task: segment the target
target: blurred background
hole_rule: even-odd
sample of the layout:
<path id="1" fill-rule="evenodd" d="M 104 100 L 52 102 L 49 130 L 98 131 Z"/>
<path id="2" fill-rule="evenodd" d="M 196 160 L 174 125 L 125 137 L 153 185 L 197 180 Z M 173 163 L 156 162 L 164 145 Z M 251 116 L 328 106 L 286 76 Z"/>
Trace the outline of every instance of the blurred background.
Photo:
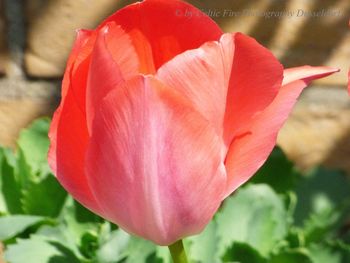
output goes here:
<path id="1" fill-rule="evenodd" d="M 226 32 L 240 31 L 255 38 L 274 53 L 286 67 L 305 65 L 324 65 L 342 68 L 342 72 L 316 82 L 305 91 L 291 117 L 279 136 L 279 144 L 286 153 L 300 168 L 305 169 L 320 164 L 350 171 L 350 100 L 346 93 L 347 73 L 350 63 L 350 32 L 348 25 L 350 14 L 350 0 L 231 0 L 205 1 L 194 0 L 190 2 L 214 18 Z M 39 116 L 51 115 L 59 102 L 60 83 L 70 49 L 75 36 L 75 30 L 79 28 L 93 28 L 107 16 L 123 6 L 136 1 L 97 0 L 0 0 L 0 144 L 13 147 L 20 130 Z M 309 16 L 310 12 L 322 12 L 317 16 Z"/>

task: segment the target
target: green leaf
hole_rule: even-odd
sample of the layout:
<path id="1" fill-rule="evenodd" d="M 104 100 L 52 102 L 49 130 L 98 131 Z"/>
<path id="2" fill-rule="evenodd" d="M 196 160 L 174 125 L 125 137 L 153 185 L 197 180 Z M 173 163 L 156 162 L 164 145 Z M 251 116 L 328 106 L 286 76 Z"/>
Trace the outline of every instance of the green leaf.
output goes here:
<path id="1" fill-rule="evenodd" d="M 168 247 L 162 246 L 156 246 L 156 257 L 160 263 L 173 263 L 170 252 Z M 185 251 L 186 249 L 187 256 L 189 256 L 188 249 L 187 250 L 185 245 Z"/>
<path id="2" fill-rule="evenodd" d="M 284 206 L 283 200 L 267 185 L 248 185 L 247 187 L 239 189 L 236 194 L 225 201 L 223 208 L 217 215 L 216 219 L 218 226 L 218 233 L 220 240 L 219 247 L 220 251 L 220 255 L 235 242 L 247 243 L 265 256 L 272 250 L 274 246 L 286 236 L 288 224 L 287 213 Z"/>
<path id="3" fill-rule="evenodd" d="M 78 222 L 85 223 L 96 223 L 103 222 L 103 219 L 97 215 L 87 209 L 79 203 L 76 201 L 74 201 L 75 213 L 75 217 Z"/>
<path id="4" fill-rule="evenodd" d="M 147 257 L 145 262 L 148 263 L 166 263 L 162 260 L 164 259 L 159 258 L 156 252 L 151 254 Z M 170 263 L 172 262 L 171 260 Z"/>
<path id="5" fill-rule="evenodd" d="M 296 227 L 291 227 L 289 231 L 287 238 L 286 236 L 286 241 L 287 241 L 290 248 L 295 248 L 304 247 L 305 245 L 305 237 L 304 232 L 300 229 Z"/>
<path id="6" fill-rule="evenodd" d="M 6 203 L 5 198 L 2 192 L 3 187 L 2 178 L 2 165 L 5 160 L 4 148 L 0 147 L 0 214 L 5 214 L 7 211 Z"/>
<path id="7" fill-rule="evenodd" d="M 301 181 L 297 189 L 298 201 L 295 213 L 295 220 L 297 225 L 304 228 L 306 243 L 318 242 L 328 237 L 331 237 L 336 235 L 343 222 L 350 210 L 350 184 L 348 178 L 342 173 L 318 168 L 306 176 L 304 180 Z"/>
<path id="8" fill-rule="evenodd" d="M 17 153 L 17 157 L 16 161 L 15 172 L 16 178 L 17 178 L 21 188 L 24 189 L 26 189 L 30 183 L 36 181 L 37 178 L 34 175 L 31 170 L 31 169 L 26 160 L 25 157 L 20 149 L 19 149 Z"/>
<path id="9" fill-rule="evenodd" d="M 304 231 L 305 237 L 305 242 L 308 244 L 314 242 L 319 242 L 328 237 L 331 237 L 337 234 L 337 226 L 341 217 L 341 212 L 334 209 L 335 210 L 327 211 L 317 214 L 311 214 L 309 219 L 305 221 Z"/>
<path id="10" fill-rule="evenodd" d="M 69 196 L 68 197 L 59 217 L 59 218 L 62 223 L 62 224 L 66 226 L 68 232 L 72 233 L 72 237 L 73 235 L 80 243 L 80 238 L 87 232 L 93 232 L 97 233 L 99 228 L 100 228 L 100 224 L 91 222 L 84 223 L 80 222 L 77 220 L 76 211 L 75 201 Z"/>
<path id="11" fill-rule="evenodd" d="M 188 238 L 190 242 L 188 254 L 191 260 L 195 262 L 208 263 L 213 263 L 220 262 L 220 257 L 218 247 L 218 239 L 216 231 L 217 231 L 217 226 L 216 222 L 212 221 L 207 226 L 203 232 L 198 235 Z"/>
<path id="12" fill-rule="evenodd" d="M 20 136 L 18 141 L 19 151 L 23 154 L 24 158 L 27 162 L 31 169 L 34 174 L 46 174 L 50 172 L 50 170 L 47 161 L 47 154 L 49 147 L 48 132 L 50 123 L 49 119 L 45 118 L 43 119 L 39 119 L 33 122 L 30 127 L 21 131 Z"/>
<path id="13" fill-rule="evenodd" d="M 72 233 L 68 227 L 61 222 L 59 225 L 55 226 L 44 225 L 39 228 L 35 235 L 44 239 L 47 240 L 64 244 L 68 247 L 74 252 L 74 254 L 82 256 L 80 253 L 78 246 L 78 241 L 79 237 L 75 236 L 74 233 Z"/>
<path id="14" fill-rule="evenodd" d="M 311 258 L 313 263 L 342 263 L 342 256 L 341 251 L 337 251 L 328 246 L 320 244 L 313 244 L 309 247 L 310 254 L 310 258 Z"/>
<path id="15" fill-rule="evenodd" d="M 52 217 L 57 217 L 60 213 L 65 201 L 66 195 L 67 195 L 65 191 L 58 182 L 52 175 L 45 176 L 45 178 L 38 182 L 32 182 L 28 187 L 23 193 L 22 204 L 23 202 L 23 208 L 26 213 L 36 215 Z"/>
<path id="16" fill-rule="evenodd" d="M 75 256 L 73 252 L 63 244 L 58 242 L 49 241 L 42 237 L 35 236 L 31 236 L 31 238 L 26 240 L 19 240 L 16 244 L 8 246 L 7 250 L 5 252 L 5 260 L 12 263 L 24 263 L 22 262 L 31 263 L 80 263 L 79 259 Z"/>
<path id="17" fill-rule="evenodd" d="M 10 166 L 15 167 L 17 163 L 17 160 L 15 155 L 14 154 L 13 150 L 9 148 L 2 148 L 3 150 L 3 156 L 7 161 L 7 162 Z"/>
<path id="18" fill-rule="evenodd" d="M 37 234 L 46 238 L 52 241 L 59 242 L 65 244 L 77 255 L 85 260 L 87 258 L 93 258 L 97 249 L 97 243 L 98 237 L 102 236 L 101 239 L 108 234 L 108 228 L 105 234 L 98 230 L 102 227 L 100 227 L 100 224 L 94 223 L 81 223 L 76 220 L 76 207 L 74 204 L 74 200 L 70 197 L 68 197 L 62 210 L 59 216 L 55 221 L 57 221 L 58 225 L 53 227 L 51 226 L 44 226 L 40 228 Z M 110 225 L 107 222 L 106 225 Z"/>
<path id="19" fill-rule="evenodd" d="M 303 225 L 305 221 L 310 217 L 310 214 L 321 214 L 332 210 L 337 207 L 350 197 L 350 184 L 349 180 L 344 173 L 318 168 L 309 174 L 301 181 L 296 190 L 298 198 L 298 203 L 296 208 L 295 217 L 296 223 L 301 226 Z"/>
<path id="20" fill-rule="evenodd" d="M 232 247 L 228 249 L 223 257 L 223 262 L 231 262 L 250 263 L 267 263 L 267 260 L 260 255 L 259 252 L 247 244 L 243 243 L 235 242 Z"/>
<path id="21" fill-rule="evenodd" d="M 130 240 L 130 235 L 120 229 L 119 229 L 112 232 L 109 237 L 104 243 L 100 244 L 100 247 L 97 252 L 97 256 L 98 262 L 105 263 L 110 263 L 117 262 L 124 258 L 125 256 L 124 252 L 128 247 Z"/>
<path id="22" fill-rule="evenodd" d="M 350 244 L 349 242 L 345 242 L 338 240 L 337 240 L 333 246 L 337 251 L 341 251 L 342 255 L 342 263 L 345 262 L 350 262 Z"/>
<path id="23" fill-rule="evenodd" d="M 137 262 L 141 263 L 146 262 L 151 258 L 156 251 L 156 246 L 152 243 L 150 241 L 144 240 L 143 239 L 132 236 L 131 237 L 127 248 L 124 252 L 125 257 L 126 255 L 126 259 L 124 263 L 133 263 Z"/>
<path id="24" fill-rule="evenodd" d="M 20 215 L 16 215 L 12 216 L 6 216 L 0 217 L 0 240 L 4 241 L 5 240 L 15 237 L 17 234 L 21 233 L 29 227 L 34 225 L 44 220 L 44 219 L 45 218 L 36 216 Z"/>
<path id="25" fill-rule="evenodd" d="M 282 193 L 293 190 L 296 184 L 300 178 L 300 174 L 295 168 L 293 162 L 289 161 L 283 152 L 280 148 L 276 147 L 271 154 L 268 159 L 265 163 L 258 171 L 254 176 L 250 182 L 257 184 L 269 184 L 277 193 Z"/>
<path id="26" fill-rule="evenodd" d="M 285 193 L 284 197 L 285 202 L 285 206 L 287 209 L 287 215 L 289 224 L 293 224 L 294 222 L 294 215 L 298 201 L 295 192 L 294 192 L 289 191 Z"/>
<path id="27" fill-rule="evenodd" d="M 96 252 L 99 246 L 98 242 L 98 238 L 97 233 L 93 232 L 94 231 L 91 231 L 84 233 L 81 238 L 80 245 L 80 250 L 83 255 L 87 258 L 95 258 L 96 256 Z"/>
<path id="28" fill-rule="evenodd" d="M 274 255 L 270 258 L 269 263 L 314 263 L 309 256 L 309 254 L 307 250 L 303 249 L 295 249 L 293 250 L 283 251 L 276 255 Z"/>
<path id="29" fill-rule="evenodd" d="M 4 158 L 1 164 L 1 175 L 0 173 L 2 180 L 1 190 L 3 197 L 3 198 L 6 204 L 7 212 L 11 213 L 12 214 L 20 214 L 23 212 L 22 207 L 22 205 L 20 201 L 22 196 L 20 184 L 17 180 L 15 174 L 15 168 L 11 165 L 9 163 L 8 158 Z"/>

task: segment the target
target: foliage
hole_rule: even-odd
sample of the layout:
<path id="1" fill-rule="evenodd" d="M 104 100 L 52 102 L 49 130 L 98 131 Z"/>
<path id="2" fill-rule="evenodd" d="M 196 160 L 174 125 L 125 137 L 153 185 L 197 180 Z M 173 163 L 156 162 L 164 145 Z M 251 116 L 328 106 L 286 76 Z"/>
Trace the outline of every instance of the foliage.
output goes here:
<path id="1" fill-rule="evenodd" d="M 200 235 L 187 238 L 184 244 L 192 263 L 213 263 L 230 262 L 253 263 L 342 263 L 350 262 L 350 184 L 348 178 L 341 172 L 317 168 L 306 174 L 301 174 L 285 156 L 281 150 L 277 148 L 252 180 L 226 199 L 212 221 Z M 63 189 L 50 172 L 46 159 L 49 144 L 47 138 L 49 119 L 39 119 L 21 133 L 16 152 L 0 147 L 0 239 L 5 246 L 5 258 L 10 263 L 126 263 L 141 262 L 170 263 L 171 259 L 167 247 L 158 247 L 147 241 L 129 235 L 117 227 L 93 214 L 72 199 Z"/>

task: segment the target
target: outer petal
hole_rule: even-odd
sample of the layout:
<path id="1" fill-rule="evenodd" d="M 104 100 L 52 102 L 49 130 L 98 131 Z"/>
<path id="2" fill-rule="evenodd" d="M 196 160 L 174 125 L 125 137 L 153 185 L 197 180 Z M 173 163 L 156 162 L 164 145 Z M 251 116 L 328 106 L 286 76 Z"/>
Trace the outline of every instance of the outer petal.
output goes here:
<path id="1" fill-rule="evenodd" d="M 123 29 L 132 36 L 132 40 L 140 57 L 144 57 L 143 61 L 149 64 L 149 58 L 153 57 L 154 61 L 154 65 L 147 65 L 150 67 L 143 73 L 152 73 L 163 64 L 186 50 L 197 48 L 205 42 L 213 40 L 218 40 L 222 34 L 221 30 L 215 22 L 195 7 L 179 0 L 146 0 L 126 7 L 120 10 L 106 20 L 102 25 L 108 22 L 113 21 L 122 26 Z"/>
<path id="2" fill-rule="evenodd" d="M 249 124 L 251 119 L 267 107 L 275 97 L 281 84 L 283 75 L 283 69 L 281 65 L 270 52 L 250 37 L 239 33 L 235 34 L 225 34 L 221 37 L 220 42 L 209 42 L 197 49 L 184 52 L 165 64 L 158 70 L 157 77 L 174 89 L 178 90 L 187 97 L 201 114 L 214 124 L 219 135 L 224 134 L 225 144 L 229 145 L 233 136 Z"/>
<path id="3" fill-rule="evenodd" d="M 72 89 L 68 89 L 64 102 L 56 112 L 51 125 L 49 135 L 51 144 L 48 156 L 48 162 L 53 172 L 64 188 L 72 194 L 74 198 L 90 209 L 96 212 L 100 212 L 99 208 L 89 187 L 84 172 L 84 165 L 86 148 L 88 140 L 88 136 L 85 118 L 83 113 L 76 102 Z"/>
<path id="4" fill-rule="evenodd" d="M 87 183 L 84 173 L 84 163 L 86 147 L 88 139 L 85 114 L 85 101 L 86 79 L 90 56 L 94 41 L 92 31 L 79 31 L 74 46 L 67 64 L 67 67 L 62 85 L 62 97 L 60 106 L 55 113 L 51 124 L 49 133 L 50 143 L 50 149 L 48 155 L 48 161 L 52 170 L 62 185 L 80 202 L 96 212 L 100 211 Z"/>
<path id="5" fill-rule="evenodd" d="M 225 189 L 226 181 L 225 171 L 220 155 L 221 145 L 218 137 L 209 123 L 190 107 L 185 100 L 175 92 L 161 84 L 152 77 L 145 77 L 141 76 L 126 82 L 124 86 L 112 91 L 106 98 L 95 118 L 91 140 L 88 151 L 86 164 L 88 178 L 103 212 L 102 216 L 119 225 L 127 231 L 151 240 L 161 245 L 168 245 L 185 236 L 200 232 L 210 220 L 219 206 Z"/>
<path id="6" fill-rule="evenodd" d="M 91 53 L 92 49 L 92 43 L 91 38 L 93 34 L 93 31 L 83 30 L 78 30 L 77 33 L 76 39 L 69 57 L 68 59 L 66 68 L 62 84 L 62 101 L 63 101 L 71 84 L 71 77 L 73 69 L 77 68 L 86 58 Z"/>
<path id="7" fill-rule="evenodd" d="M 78 33 L 78 40 L 81 34 L 85 35 L 85 40 L 81 46 L 77 50 L 76 56 L 72 62 L 71 67 L 67 66 L 64 78 L 62 85 L 62 91 L 71 89 L 72 95 L 78 107 L 82 112 L 85 119 L 86 111 L 86 90 L 87 80 L 93 47 L 96 40 L 96 32 L 92 31 L 80 30 Z M 61 104 L 63 104 L 65 99 L 64 94 L 61 100 Z M 71 54 L 74 54 L 75 47 Z"/>
<path id="8" fill-rule="evenodd" d="M 227 146 L 231 143 L 233 137 L 238 135 L 244 131 L 246 127 L 250 125 L 252 118 L 265 109 L 275 98 L 281 85 L 283 76 L 283 67 L 273 55 L 271 52 L 262 46 L 254 39 L 239 33 L 235 35 L 235 50 L 231 76 L 229 83 L 229 88 L 227 94 L 225 115 L 224 122 L 224 139 Z"/>
<path id="9" fill-rule="evenodd" d="M 290 69 L 286 70 L 286 74 L 294 73 L 287 80 L 272 103 L 258 116 L 254 120 L 251 125 L 242 136 L 234 138 L 228 152 L 225 163 L 228 176 L 227 192 L 226 196 L 230 194 L 236 189 L 250 178 L 261 166 L 266 160 L 275 145 L 278 132 L 281 128 L 286 120 L 303 88 L 307 86 L 311 80 L 327 76 L 339 70 L 323 67 L 309 68 L 311 67 L 299 67 L 301 68 Z M 309 74 L 305 74 L 305 69 L 309 70 Z"/>
<path id="10" fill-rule="evenodd" d="M 110 23 L 99 30 L 92 54 L 88 75 L 86 99 L 87 117 L 88 126 L 90 131 L 95 112 L 102 100 L 109 92 L 127 79 L 138 74 L 139 63 L 137 55 L 129 37 L 121 28 L 114 23 Z"/>
<path id="11" fill-rule="evenodd" d="M 286 85 L 293 82 L 294 81 L 298 80 L 303 79 L 307 84 L 314 79 L 325 77 L 335 72 L 339 72 L 339 69 L 329 67 L 321 66 L 315 67 L 307 65 L 305 66 L 290 68 L 284 70 L 284 74 L 283 85 Z"/>

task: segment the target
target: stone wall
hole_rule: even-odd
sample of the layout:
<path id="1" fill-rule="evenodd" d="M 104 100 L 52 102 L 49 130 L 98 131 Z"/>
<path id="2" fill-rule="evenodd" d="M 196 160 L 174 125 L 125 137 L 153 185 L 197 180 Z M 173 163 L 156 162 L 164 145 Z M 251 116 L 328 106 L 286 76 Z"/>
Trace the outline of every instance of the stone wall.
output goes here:
<path id="1" fill-rule="evenodd" d="M 28 2 L 26 7 L 28 22 L 27 47 L 24 59 L 25 67 L 27 74 L 33 77 L 60 77 L 64 69 L 67 55 L 75 36 L 76 29 L 81 28 L 93 28 L 103 19 L 121 7 L 120 1 L 102 0 L 97 1 L 77 0 L 34 0 Z"/>
<path id="2" fill-rule="evenodd" d="M 265 46 L 269 47 L 286 67 L 308 64 L 315 65 L 327 65 L 341 68 L 343 72 L 319 81 L 304 94 L 292 116 L 279 136 L 279 143 L 292 159 L 296 160 L 303 169 L 319 163 L 345 168 L 350 172 L 350 104 L 345 89 L 350 58 L 350 34 L 348 28 L 348 22 L 350 15 L 350 2 L 346 0 L 278 0 L 193 0 L 189 2 L 200 8 L 218 22 L 226 32 L 240 31 L 254 37 Z M 59 100 L 59 92 L 60 80 L 71 45 L 75 35 L 75 30 L 79 28 L 93 28 L 104 18 L 119 8 L 134 1 L 99 0 L 33 0 L 29 1 L 13 0 L 0 0 L 0 76 L 0 144 L 14 147 L 14 141 L 20 129 L 25 126 L 38 116 L 51 115 Z M 310 16 L 308 12 L 323 12 L 322 16 Z"/>
<path id="3" fill-rule="evenodd" d="M 2 76 L 4 75 L 6 71 L 6 67 L 8 58 L 7 55 L 8 55 L 7 48 L 6 33 L 5 16 L 4 1 L 2 0 L 0 0 L 0 76 Z"/>

